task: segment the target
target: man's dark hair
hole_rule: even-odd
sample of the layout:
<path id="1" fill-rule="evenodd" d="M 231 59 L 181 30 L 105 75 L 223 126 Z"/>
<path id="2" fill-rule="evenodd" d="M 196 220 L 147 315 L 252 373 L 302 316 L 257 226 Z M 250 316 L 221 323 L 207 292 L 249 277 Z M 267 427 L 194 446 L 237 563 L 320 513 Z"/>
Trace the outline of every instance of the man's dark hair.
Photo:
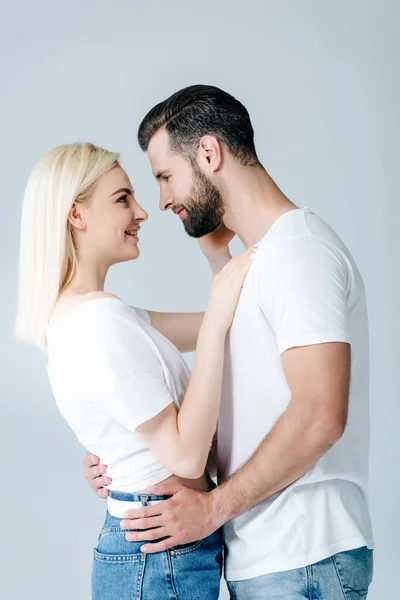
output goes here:
<path id="1" fill-rule="evenodd" d="M 245 166 L 256 166 L 260 165 L 256 152 L 254 142 L 254 133 L 249 114 L 246 108 L 231 95 L 216 87 L 204 85 L 193 85 L 177 92 L 151 109 L 141 123 L 138 132 L 138 142 L 143 151 L 147 151 L 151 138 L 164 124 L 169 135 L 171 149 L 186 156 L 193 161 L 196 155 L 201 137 L 205 135 L 212 135 L 225 144 L 233 155 Z"/>

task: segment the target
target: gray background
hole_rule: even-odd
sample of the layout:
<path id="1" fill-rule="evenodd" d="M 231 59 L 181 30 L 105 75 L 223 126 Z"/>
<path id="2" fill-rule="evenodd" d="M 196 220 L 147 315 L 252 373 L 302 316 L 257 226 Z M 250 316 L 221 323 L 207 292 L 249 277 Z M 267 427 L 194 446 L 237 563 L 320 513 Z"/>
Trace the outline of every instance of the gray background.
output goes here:
<path id="1" fill-rule="evenodd" d="M 212 83 L 228 90 L 244 102 L 252 116 L 259 154 L 267 169 L 293 201 L 317 212 L 337 230 L 353 252 L 367 284 L 370 314 L 372 447 L 371 452 L 371 504 L 377 548 L 375 578 L 370 599 L 392 598 L 398 587 L 399 485 L 397 462 L 399 447 L 399 291 L 398 190 L 394 167 L 398 167 L 399 105 L 398 57 L 399 52 L 398 3 L 390 0 L 222 1 L 183 2 L 76 0 L 62 3 L 40 0 L 2 2 L 0 28 L 1 60 L 1 154 L 2 258 L 0 424 L 2 462 L 0 596 L 9 599 L 88 599 L 91 553 L 106 505 L 95 497 L 84 482 L 81 465 L 84 452 L 56 410 L 46 377 L 44 355 L 13 340 L 21 201 L 27 176 L 38 158 L 56 144 L 87 140 L 121 152 L 123 160 L 139 198 L 151 216 L 141 235 L 142 256 L 139 262 L 117 266 L 109 276 L 108 290 L 141 307 L 166 310 L 201 310 L 206 304 L 210 282 L 208 269 L 194 242 L 185 236 L 177 220 L 158 211 L 158 192 L 146 158 L 137 147 L 135 135 L 140 119 L 153 104 L 180 88 L 193 83 Z"/>

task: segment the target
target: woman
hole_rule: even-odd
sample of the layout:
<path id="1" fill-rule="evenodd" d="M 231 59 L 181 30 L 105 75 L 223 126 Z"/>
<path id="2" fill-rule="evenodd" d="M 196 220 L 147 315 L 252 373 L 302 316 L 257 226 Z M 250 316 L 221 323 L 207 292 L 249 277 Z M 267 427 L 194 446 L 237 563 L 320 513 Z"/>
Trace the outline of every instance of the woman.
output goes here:
<path id="1" fill-rule="evenodd" d="M 20 261 L 20 292 L 16 331 L 17 337 L 48 352 L 48 375 L 59 409 L 83 445 L 107 464 L 112 479 L 105 522 L 95 550 L 92 577 L 92 597 L 97 600 L 142 598 L 146 600 L 164 599 L 169 597 L 218 599 L 222 544 L 219 531 L 196 543 L 147 557 L 139 551 L 142 544 L 129 543 L 119 525 L 127 509 L 165 500 L 143 492 L 148 486 L 167 480 L 209 491 L 212 482 L 205 469 L 218 417 L 222 378 L 224 344 L 254 249 L 250 249 L 228 263 L 214 280 L 209 303 L 204 315 L 175 315 L 170 318 L 126 306 L 119 298 L 103 291 L 107 271 L 113 264 L 138 258 L 138 231 L 148 215 L 136 202 L 129 178 L 118 162 L 120 156 L 89 144 L 72 144 L 57 148 L 45 156 L 34 169 L 27 184 L 23 207 Z M 171 340 L 182 350 L 192 349 L 197 338 L 196 357 L 191 378 L 185 362 Z"/>

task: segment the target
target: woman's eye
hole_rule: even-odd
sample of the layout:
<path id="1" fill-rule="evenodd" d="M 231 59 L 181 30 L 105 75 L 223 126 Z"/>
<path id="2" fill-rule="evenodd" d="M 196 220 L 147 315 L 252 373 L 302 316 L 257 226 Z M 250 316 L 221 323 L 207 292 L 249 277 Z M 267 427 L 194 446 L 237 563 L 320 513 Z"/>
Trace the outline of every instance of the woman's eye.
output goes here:
<path id="1" fill-rule="evenodd" d="M 119 203 L 127 203 L 127 195 L 125 195 L 118 198 L 116 202 Z"/>

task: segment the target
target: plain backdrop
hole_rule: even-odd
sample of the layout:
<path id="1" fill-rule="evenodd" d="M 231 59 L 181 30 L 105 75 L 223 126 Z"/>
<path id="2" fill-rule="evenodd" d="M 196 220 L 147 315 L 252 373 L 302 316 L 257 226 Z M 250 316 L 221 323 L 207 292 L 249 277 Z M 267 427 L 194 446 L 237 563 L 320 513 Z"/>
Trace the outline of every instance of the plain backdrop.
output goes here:
<path id="1" fill-rule="evenodd" d="M 130 175 L 139 200 L 151 215 L 141 234 L 142 256 L 138 262 L 116 266 L 109 275 L 107 289 L 134 305 L 157 310 L 201 310 L 206 306 L 211 278 L 195 241 L 185 236 L 179 220 L 158 210 L 158 190 L 145 155 L 137 147 L 136 131 L 141 118 L 154 105 L 178 89 L 194 83 L 211 83 L 231 92 L 246 105 L 252 117 L 258 152 L 263 164 L 285 192 L 298 206 L 307 206 L 329 222 L 349 246 L 365 279 L 369 304 L 371 351 L 371 506 L 377 550 L 371 600 L 393 597 L 398 588 L 400 483 L 398 473 L 399 433 L 399 236 L 398 180 L 399 163 L 399 7 L 395 0 L 275 0 L 140 1 L 70 0 L 66 2 L 2 0 L 0 22 L 0 108 L 1 258 L 0 439 L 2 483 L 1 492 L 0 596 L 9 600 L 88 599 L 92 551 L 104 516 L 105 504 L 90 491 L 83 478 L 82 463 L 84 452 L 58 413 L 47 382 L 45 355 L 12 339 L 16 307 L 18 247 L 22 196 L 29 172 L 41 155 L 58 144 L 87 140 L 122 153 L 122 162 Z M 240 251 L 240 243 L 233 243 L 233 252 Z M 220 598 L 228 598 L 224 586 Z"/>

